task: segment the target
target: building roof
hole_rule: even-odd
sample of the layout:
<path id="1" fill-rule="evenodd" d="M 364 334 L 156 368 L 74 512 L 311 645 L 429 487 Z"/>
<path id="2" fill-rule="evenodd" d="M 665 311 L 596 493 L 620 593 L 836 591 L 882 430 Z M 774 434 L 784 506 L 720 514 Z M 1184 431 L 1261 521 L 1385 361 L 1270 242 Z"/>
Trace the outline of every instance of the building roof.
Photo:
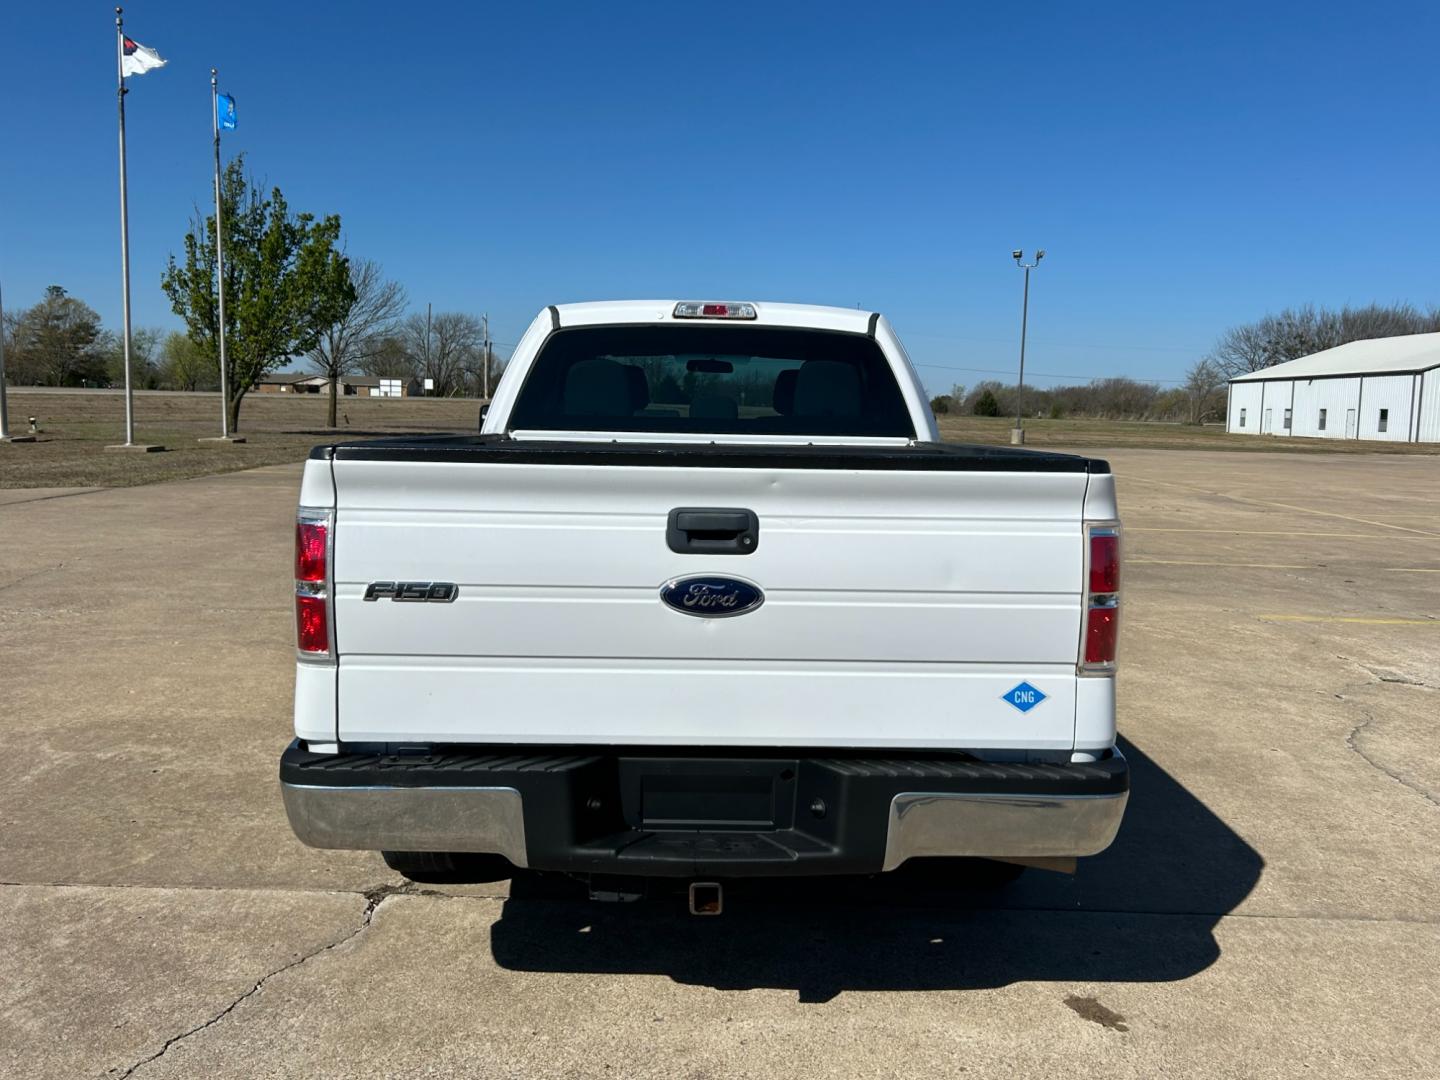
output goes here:
<path id="1" fill-rule="evenodd" d="M 1411 373 L 1440 367 L 1440 333 L 1428 333 L 1356 341 L 1236 377 L 1230 382 L 1300 379 L 1333 376 Z"/>

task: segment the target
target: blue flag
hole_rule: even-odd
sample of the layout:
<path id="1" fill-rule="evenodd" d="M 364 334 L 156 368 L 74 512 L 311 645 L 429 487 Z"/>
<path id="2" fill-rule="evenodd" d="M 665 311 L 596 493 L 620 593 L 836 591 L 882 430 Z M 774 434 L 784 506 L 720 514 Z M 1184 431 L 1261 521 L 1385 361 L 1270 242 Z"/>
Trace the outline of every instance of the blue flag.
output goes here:
<path id="1" fill-rule="evenodd" d="M 234 130 L 237 125 L 235 99 L 231 95 L 222 93 L 217 96 L 217 119 L 219 130 Z"/>

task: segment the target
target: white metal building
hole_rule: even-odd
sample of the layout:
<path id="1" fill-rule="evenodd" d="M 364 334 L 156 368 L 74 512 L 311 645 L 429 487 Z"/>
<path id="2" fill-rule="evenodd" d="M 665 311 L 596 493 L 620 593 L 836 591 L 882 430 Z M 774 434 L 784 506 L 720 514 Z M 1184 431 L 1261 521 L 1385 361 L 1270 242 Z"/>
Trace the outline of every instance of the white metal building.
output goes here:
<path id="1" fill-rule="evenodd" d="M 1235 378 L 1229 384 L 1227 432 L 1243 434 L 1422 442 L 1440 442 L 1440 332 L 1356 341 Z"/>

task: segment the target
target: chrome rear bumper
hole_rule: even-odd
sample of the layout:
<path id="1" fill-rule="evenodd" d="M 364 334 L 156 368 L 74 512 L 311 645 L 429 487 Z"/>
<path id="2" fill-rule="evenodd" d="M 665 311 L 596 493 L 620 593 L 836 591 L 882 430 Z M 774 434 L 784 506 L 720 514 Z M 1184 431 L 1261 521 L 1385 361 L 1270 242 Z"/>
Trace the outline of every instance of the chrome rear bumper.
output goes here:
<path id="1" fill-rule="evenodd" d="M 749 876 L 889 872 L 914 857 L 966 856 L 1016 860 L 1066 858 L 1096 854 L 1108 847 L 1118 831 L 1128 800 L 1128 768 L 1118 752 L 1099 762 L 1070 765 L 1004 765 L 941 757 L 705 757 L 547 748 L 534 754 L 503 748 L 472 747 L 412 757 L 356 753 L 314 754 L 297 743 L 286 751 L 281 770 L 283 799 L 292 827 L 302 842 L 320 848 L 495 853 L 523 868 L 646 876 Z"/>
<path id="2" fill-rule="evenodd" d="M 516 867 L 528 867 L 522 800 L 518 790 L 508 787 L 333 787 L 282 783 L 283 799 L 292 828 L 299 839 L 311 847 L 338 849 L 493 853 L 503 855 Z"/>
<path id="3" fill-rule="evenodd" d="M 930 856 L 971 856 L 1003 859 L 1089 856 L 1108 848 L 1119 828 L 1128 799 L 1128 791 L 1114 794 L 1065 796 L 929 793 L 907 792 L 895 795 L 890 807 L 883 870 L 892 870 L 910 858 Z"/>

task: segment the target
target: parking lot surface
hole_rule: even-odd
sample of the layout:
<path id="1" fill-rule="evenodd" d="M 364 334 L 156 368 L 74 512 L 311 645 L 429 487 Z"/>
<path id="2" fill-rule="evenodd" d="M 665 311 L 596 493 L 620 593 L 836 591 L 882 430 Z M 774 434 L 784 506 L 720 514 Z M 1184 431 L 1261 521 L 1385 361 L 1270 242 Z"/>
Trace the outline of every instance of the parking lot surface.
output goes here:
<path id="1" fill-rule="evenodd" d="M 882 879 L 750 885 L 729 895 L 724 917 L 693 919 L 669 896 L 634 905 L 593 905 L 562 882 L 528 874 L 498 885 L 410 887 L 370 854 L 307 850 L 291 837 L 280 802 L 275 764 L 289 736 L 292 669 L 289 557 L 298 465 L 122 490 L 0 491 L 0 1073 L 9 1076 L 601 1076 L 695 1078 L 782 1076 L 1435 1077 L 1440 1056 L 1440 743 L 1440 462 L 1433 458 L 1127 450 L 1111 453 L 1128 533 L 1119 720 L 1135 788 L 1118 843 L 1070 877 L 1033 871 L 1003 894 L 969 891 L 906 872 Z"/>

